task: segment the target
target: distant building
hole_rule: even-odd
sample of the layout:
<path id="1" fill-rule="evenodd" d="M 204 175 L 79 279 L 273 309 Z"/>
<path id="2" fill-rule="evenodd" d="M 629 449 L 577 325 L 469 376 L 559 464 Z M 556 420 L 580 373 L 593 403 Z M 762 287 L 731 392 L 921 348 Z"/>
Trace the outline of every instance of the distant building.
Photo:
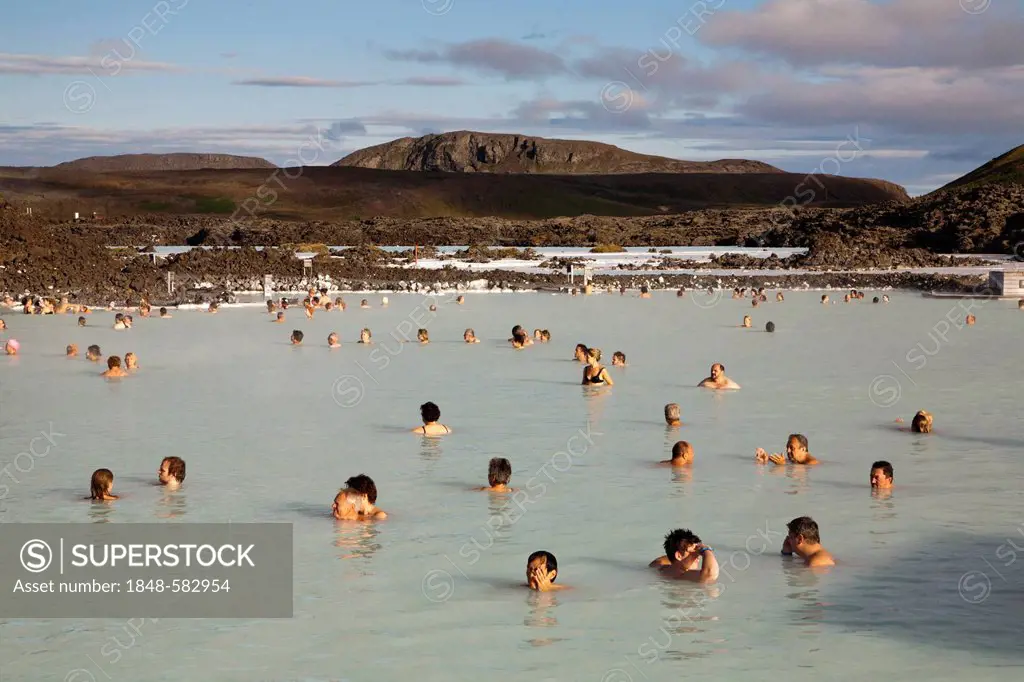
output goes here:
<path id="1" fill-rule="evenodd" d="M 1015 262 L 1007 265 L 1006 269 L 989 271 L 989 286 L 994 295 L 1017 298 L 1024 298 L 1024 263 Z"/>

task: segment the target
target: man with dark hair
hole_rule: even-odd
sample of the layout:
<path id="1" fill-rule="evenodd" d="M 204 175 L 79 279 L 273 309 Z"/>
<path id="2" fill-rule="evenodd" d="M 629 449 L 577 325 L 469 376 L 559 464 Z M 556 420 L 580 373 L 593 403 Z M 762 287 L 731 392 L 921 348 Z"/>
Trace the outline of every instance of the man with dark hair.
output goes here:
<path id="1" fill-rule="evenodd" d="M 186 477 L 186 470 L 185 461 L 179 457 L 175 456 L 170 456 L 163 459 L 158 472 L 158 476 L 160 483 L 170 490 L 177 490 Z"/>
<path id="2" fill-rule="evenodd" d="M 650 566 L 657 567 L 660 573 L 666 577 L 705 583 L 712 583 L 718 579 L 719 567 L 712 549 L 703 544 L 699 537 L 688 529 L 675 529 L 666 535 L 664 542 L 665 555 L 653 561 Z M 700 568 L 693 568 L 700 560 Z"/>
<path id="3" fill-rule="evenodd" d="M 891 489 L 893 486 L 894 473 L 892 464 L 887 461 L 877 461 L 872 464 L 870 474 L 870 482 L 872 489 Z"/>
<path id="4" fill-rule="evenodd" d="M 99 362 L 102 357 L 101 350 L 99 345 L 94 344 L 89 346 L 88 345 L 86 358 L 91 361 L 95 362 Z"/>
<path id="5" fill-rule="evenodd" d="M 558 569 L 557 560 L 554 555 L 547 551 L 541 550 L 533 553 L 529 556 L 526 569 L 527 585 L 531 590 L 544 592 L 568 589 L 567 585 L 555 585 Z"/>
<path id="6" fill-rule="evenodd" d="M 336 496 L 332 507 L 332 511 L 335 518 L 341 520 L 356 520 L 383 519 L 387 518 L 386 512 L 375 507 L 375 503 L 377 499 L 377 489 L 373 480 L 365 474 L 360 474 L 347 480 L 344 488 L 340 490 Z"/>
<path id="7" fill-rule="evenodd" d="M 303 331 L 299 330 L 293 330 L 290 338 L 292 345 L 300 345 L 304 337 Z"/>
<path id="8" fill-rule="evenodd" d="M 677 427 L 682 425 L 680 414 L 680 408 L 678 404 L 674 403 L 666 404 L 664 410 L 664 415 L 667 426 L 672 427 Z"/>
<path id="9" fill-rule="evenodd" d="M 722 390 L 726 389 L 731 390 L 741 389 L 739 385 L 725 375 L 725 366 L 721 363 L 714 363 L 711 367 L 710 372 L 710 376 L 701 381 L 698 385 L 700 387 Z"/>
<path id="10" fill-rule="evenodd" d="M 835 559 L 829 552 L 822 547 L 818 525 L 812 518 L 807 516 L 795 518 L 787 524 L 788 534 L 783 543 L 782 554 L 788 556 L 795 554 L 801 557 L 807 566 L 814 567 L 823 567 L 835 565 Z"/>
<path id="11" fill-rule="evenodd" d="M 679 441 L 673 445 L 671 459 L 659 462 L 659 464 L 668 465 L 675 467 L 687 467 L 693 464 L 694 456 L 694 451 L 692 445 L 685 441 Z"/>
<path id="12" fill-rule="evenodd" d="M 482 490 L 502 493 L 511 492 L 515 492 L 515 489 L 508 487 L 512 471 L 510 461 L 505 458 L 496 457 L 491 459 L 489 463 L 488 480 L 488 487 L 479 488 Z"/>
<path id="13" fill-rule="evenodd" d="M 770 462 L 777 465 L 784 465 L 787 460 L 794 465 L 816 465 L 820 462 L 808 452 L 808 438 L 802 434 L 791 434 L 788 438 L 785 457 L 779 453 L 769 454 L 762 448 L 758 448 L 755 454 L 755 460 L 762 464 Z"/>

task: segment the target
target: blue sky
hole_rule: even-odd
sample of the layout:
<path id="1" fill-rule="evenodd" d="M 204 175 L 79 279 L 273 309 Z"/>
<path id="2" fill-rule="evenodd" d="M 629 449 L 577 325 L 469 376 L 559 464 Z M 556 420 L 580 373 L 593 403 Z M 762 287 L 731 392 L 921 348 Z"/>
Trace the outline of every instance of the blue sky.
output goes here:
<path id="1" fill-rule="evenodd" d="M 402 136 L 466 129 L 604 141 L 641 152 L 691 159 L 754 158 L 797 172 L 817 171 L 884 178 L 905 185 L 914 194 L 932 190 L 1024 140 L 1024 2 L 985 0 L 635 0 L 631 3 L 576 0 L 377 0 L 371 4 L 338 0 L 134 0 L 108 1 L 37 0 L 5 6 L 0 41 L 0 165 L 47 165 L 88 155 L 134 152 L 203 151 L 259 155 L 279 163 L 295 162 L 299 148 L 319 139 L 321 149 L 306 163 L 329 164 L 352 150 Z"/>

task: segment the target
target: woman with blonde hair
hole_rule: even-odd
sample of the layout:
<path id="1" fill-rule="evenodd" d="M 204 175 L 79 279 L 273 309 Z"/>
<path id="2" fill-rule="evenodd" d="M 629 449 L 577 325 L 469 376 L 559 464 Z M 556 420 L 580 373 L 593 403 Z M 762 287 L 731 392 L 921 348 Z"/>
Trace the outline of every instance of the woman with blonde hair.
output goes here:
<path id="1" fill-rule="evenodd" d="M 589 348 L 586 352 L 586 364 L 583 371 L 582 385 L 613 385 L 613 381 L 606 368 L 600 364 L 601 350 L 597 348 Z"/>
<path id="2" fill-rule="evenodd" d="M 89 499 L 95 501 L 106 501 L 119 499 L 119 496 L 111 494 L 113 485 L 114 475 L 109 469 L 102 468 L 95 471 L 92 475 L 90 486 L 91 492 Z"/>

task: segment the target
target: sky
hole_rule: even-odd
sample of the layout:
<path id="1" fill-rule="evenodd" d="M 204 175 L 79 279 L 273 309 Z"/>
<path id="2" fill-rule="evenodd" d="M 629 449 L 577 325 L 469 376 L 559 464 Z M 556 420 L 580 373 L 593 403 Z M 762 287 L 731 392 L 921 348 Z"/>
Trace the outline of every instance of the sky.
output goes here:
<path id="1" fill-rule="evenodd" d="M 901 184 L 913 195 L 929 192 L 1024 141 L 1024 0 L 444 0 L 92 0 L 35 0 L 6 4 L 0 28 L 0 165 L 41 166 L 93 155 L 189 151 L 261 156 L 281 165 L 326 165 L 357 149 L 395 139 L 457 129 L 608 142 L 638 152 L 695 160 L 745 158 L 765 161 L 788 171 L 886 179 Z"/>

